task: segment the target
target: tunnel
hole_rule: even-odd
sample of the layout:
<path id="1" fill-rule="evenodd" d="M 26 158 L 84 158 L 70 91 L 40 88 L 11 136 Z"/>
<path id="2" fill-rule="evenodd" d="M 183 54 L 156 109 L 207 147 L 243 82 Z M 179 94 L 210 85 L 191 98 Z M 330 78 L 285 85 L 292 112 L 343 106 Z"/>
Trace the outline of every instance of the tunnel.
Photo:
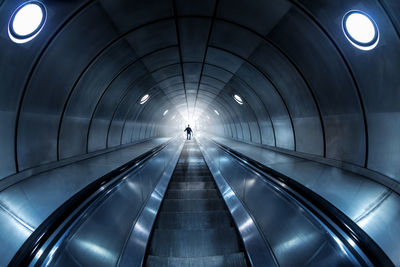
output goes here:
<path id="1" fill-rule="evenodd" d="M 0 96 L 0 266 L 400 266 L 400 2 L 394 0 L 116 0 L 0 0 Z M 192 129 L 191 141 L 184 131 L 188 126 Z"/>

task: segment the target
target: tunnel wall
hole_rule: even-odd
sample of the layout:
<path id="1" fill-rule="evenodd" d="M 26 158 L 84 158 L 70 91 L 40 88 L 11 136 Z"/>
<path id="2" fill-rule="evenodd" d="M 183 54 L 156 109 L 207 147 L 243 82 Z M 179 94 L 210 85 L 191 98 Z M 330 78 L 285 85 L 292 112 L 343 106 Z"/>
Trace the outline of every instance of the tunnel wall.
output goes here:
<path id="1" fill-rule="evenodd" d="M 360 172 L 392 188 L 397 187 L 400 180 L 399 97 L 400 68 L 399 32 L 399 4 L 393 0 L 302 1 L 288 0 L 262 1 L 218 0 L 196 1 L 192 0 L 148 1 L 99 0 L 56 2 L 45 2 L 49 15 L 43 30 L 34 41 L 24 44 L 14 44 L 8 37 L 6 31 L 9 19 L 16 6 L 24 1 L 7 1 L 1 2 L 0 13 L 2 59 L 1 63 L 0 120 L 2 127 L 0 134 L 0 177 L 5 177 L 24 171 L 75 158 L 158 136 L 174 134 L 173 115 L 182 121 L 196 113 L 206 126 L 206 130 L 217 135 L 244 141 Z M 343 15 L 353 9 L 364 10 L 374 18 L 380 30 L 380 42 L 374 50 L 362 51 L 352 46 L 344 36 L 341 26 Z M 232 98 L 235 93 L 243 97 L 244 105 L 238 105 Z M 146 92 L 152 96 L 144 106 L 138 103 Z M 165 119 L 162 115 L 165 109 L 171 110 Z"/>
<path id="2" fill-rule="evenodd" d="M 399 119 L 398 91 L 399 77 L 399 5 L 393 0 L 335 1 L 310 1 L 280 0 L 266 2 L 233 0 L 207 1 L 148 1 L 131 3 L 127 1 L 75 1 L 46 3 L 49 15 L 46 26 L 34 42 L 18 45 L 10 41 L 5 31 L 10 16 L 16 5 L 22 1 L 4 1 L 0 7 L 2 34 L 0 45 L 2 51 L 1 76 L 1 156 L 0 176 L 4 177 L 49 163 L 157 136 L 171 134 L 170 125 L 161 119 L 162 109 L 188 108 L 188 115 L 201 108 L 204 114 L 215 117 L 213 110 L 218 110 L 221 115 L 213 120 L 215 134 L 236 139 L 277 148 L 366 169 L 396 181 L 400 180 Z M 340 24 L 344 13 L 353 9 L 365 10 L 375 19 L 381 34 L 379 46 L 371 51 L 362 51 L 352 47 L 342 33 Z M 152 92 L 151 101 L 143 106 L 136 104 L 146 92 Z M 246 103 L 238 107 L 231 96 L 238 93 Z"/>

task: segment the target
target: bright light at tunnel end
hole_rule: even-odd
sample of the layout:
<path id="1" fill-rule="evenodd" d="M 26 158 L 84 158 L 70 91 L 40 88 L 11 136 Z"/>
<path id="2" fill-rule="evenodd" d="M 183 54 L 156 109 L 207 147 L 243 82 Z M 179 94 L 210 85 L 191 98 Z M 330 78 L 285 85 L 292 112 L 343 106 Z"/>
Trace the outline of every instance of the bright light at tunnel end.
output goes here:
<path id="1" fill-rule="evenodd" d="M 362 11 L 357 10 L 353 10 L 346 13 L 343 18 L 342 25 L 343 32 L 350 43 L 357 48 L 363 50 L 371 50 L 376 47 L 379 41 L 380 36 L 378 27 L 374 20 L 369 15 Z"/>
<path id="2" fill-rule="evenodd" d="M 47 12 L 46 8 L 42 2 L 36 1 L 27 1 L 18 7 L 13 13 L 9 21 L 8 26 L 8 33 L 11 40 L 16 43 L 25 43 L 30 41 L 38 35 L 43 28 L 46 21 L 47 16 Z"/>

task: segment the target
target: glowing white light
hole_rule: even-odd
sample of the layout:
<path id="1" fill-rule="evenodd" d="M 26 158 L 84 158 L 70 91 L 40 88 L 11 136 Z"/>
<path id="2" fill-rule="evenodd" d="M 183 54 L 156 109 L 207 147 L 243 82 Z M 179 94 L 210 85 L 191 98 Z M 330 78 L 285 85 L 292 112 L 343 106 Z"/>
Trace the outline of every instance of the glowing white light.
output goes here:
<path id="1" fill-rule="evenodd" d="M 149 99 L 150 98 L 149 94 L 147 94 L 143 96 L 140 101 L 140 104 L 142 104 L 146 103 Z"/>
<path id="2" fill-rule="evenodd" d="M 172 120 L 174 120 L 176 116 L 175 114 L 171 119 Z"/>
<path id="3" fill-rule="evenodd" d="M 377 26 L 373 19 L 365 13 L 360 11 L 350 11 L 344 16 L 343 21 L 342 27 L 346 37 L 350 42 L 354 46 L 360 49 L 365 50 L 370 50 L 376 47 L 379 41 L 379 31 Z"/>
<path id="4" fill-rule="evenodd" d="M 219 116 L 220 115 L 218 111 L 216 110 L 213 111 Z"/>
<path id="5" fill-rule="evenodd" d="M 242 99 L 239 95 L 235 94 L 233 97 L 236 102 L 241 105 L 243 104 L 243 100 Z"/>
<path id="6" fill-rule="evenodd" d="M 9 36 L 14 42 L 19 43 L 24 43 L 29 41 L 36 37 L 42 29 L 44 25 L 46 18 L 46 11 L 45 6 L 41 3 L 37 1 L 29 1 L 18 7 L 14 12 L 9 22 L 8 29 Z"/>
<path id="7" fill-rule="evenodd" d="M 163 116 L 164 116 L 168 113 L 168 109 L 164 111 Z"/>

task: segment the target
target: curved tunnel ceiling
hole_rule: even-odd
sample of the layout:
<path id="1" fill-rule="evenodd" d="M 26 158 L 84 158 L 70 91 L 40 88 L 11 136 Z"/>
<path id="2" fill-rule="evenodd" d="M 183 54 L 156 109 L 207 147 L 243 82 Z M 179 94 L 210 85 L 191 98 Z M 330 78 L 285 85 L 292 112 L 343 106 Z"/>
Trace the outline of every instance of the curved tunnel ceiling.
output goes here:
<path id="1" fill-rule="evenodd" d="M 172 135 L 180 124 L 190 121 L 203 121 L 209 133 L 263 145 L 297 154 L 364 169 L 396 182 L 400 181 L 399 99 L 400 69 L 399 31 L 400 27 L 399 6 L 394 0 L 334 1 L 304 1 L 286 0 L 264 1 L 217 0 L 125 1 L 121 0 L 77 1 L 44 1 L 48 15 L 46 23 L 39 35 L 32 41 L 22 44 L 13 43 L 7 36 L 8 19 L 19 4 L 11 0 L 0 3 L 0 13 L 2 28 L 0 43 L 2 50 L 1 79 L 1 119 L 3 127 L 0 138 L 1 153 L 0 176 L 5 177 L 47 164 L 161 135 Z M 362 10 L 372 16 L 380 30 L 379 43 L 373 50 L 363 51 L 351 45 L 342 30 L 342 17 L 350 10 Z M 241 106 L 232 98 L 236 93 L 245 102 Z M 146 94 L 150 95 L 149 100 L 141 106 L 140 99 Z"/>

